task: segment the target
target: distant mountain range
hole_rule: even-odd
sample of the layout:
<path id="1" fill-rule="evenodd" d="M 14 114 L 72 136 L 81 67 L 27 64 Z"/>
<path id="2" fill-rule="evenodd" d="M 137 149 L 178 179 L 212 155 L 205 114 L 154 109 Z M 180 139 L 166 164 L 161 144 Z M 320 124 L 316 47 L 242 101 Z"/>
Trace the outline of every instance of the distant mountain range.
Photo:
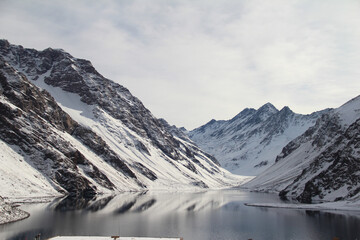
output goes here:
<path id="1" fill-rule="evenodd" d="M 255 176 L 262 172 L 274 163 L 277 155 L 281 152 L 282 148 L 292 140 L 302 134 L 310 127 L 314 125 L 316 121 L 322 114 L 330 111 L 329 109 L 307 115 L 295 114 L 288 106 L 280 110 L 276 109 L 271 103 L 267 103 L 257 110 L 250 108 L 246 108 L 233 118 L 229 120 L 219 120 L 221 121 L 212 120 L 206 124 L 189 132 L 189 137 L 201 148 L 207 152 L 215 156 L 223 167 L 234 173 L 242 175 Z"/>
<path id="2" fill-rule="evenodd" d="M 257 110 L 247 108 L 230 120 L 223 121 L 212 120 L 206 124 L 189 132 L 189 136 L 198 146 L 216 157 L 222 166 L 234 173 L 242 175 L 255 175 L 255 178 L 240 187 L 256 191 L 279 193 L 282 197 L 294 199 L 303 203 L 323 202 L 344 200 L 354 202 L 360 202 L 360 96 L 353 99 L 336 109 L 327 109 L 307 115 L 295 114 L 287 106 L 279 111 L 269 102 Z"/>
<path id="3" fill-rule="evenodd" d="M 221 188 L 237 185 L 243 182 L 246 178 L 236 176 L 221 168 L 217 160 L 194 145 L 191 140 L 184 135 L 177 135 L 166 121 L 155 118 L 147 108 L 124 87 L 104 77 L 96 71 L 89 61 L 76 58 L 63 50 L 50 48 L 40 51 L 10 44 L 7 40 L 0 40 L 0 177 L 0 195 L 8 197 L 41 196 L 48 195 L 69 194 L 75 196 L 91 197 L 98 193 L 105 193 L 117 191 L 133 191 L 153 189 L 181 190 L 188 189 Z"/>

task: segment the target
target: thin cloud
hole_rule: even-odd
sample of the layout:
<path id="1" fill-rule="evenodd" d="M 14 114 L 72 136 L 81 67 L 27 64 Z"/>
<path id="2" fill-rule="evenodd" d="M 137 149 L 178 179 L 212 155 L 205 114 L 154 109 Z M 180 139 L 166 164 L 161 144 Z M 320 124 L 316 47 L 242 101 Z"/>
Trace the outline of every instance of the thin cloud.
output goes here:
<path id="1" fill-rule="evenodd" d="M 336 107 L 359 94 L 360 85 L 358 64 L 360 60 L 360 5 L 358 1 L 294 1 L 277 0 L 269 2 L 256 0 L 248 1 L 228 0 L 224 1 L 108 1 L 1 1 L 0 6 L 0 29 L 4 38 L 16 44 L 42 49 L 50 46 L 63 48 L 75 56 L 91 60 L 97 69 L 105 76 L 127 87 L 158 117 L 163 117 L 173 124 L 190 128 L 196 127 L 212 119 L 229 119 L 246 107 L 258 107 L 267 102 L 271 102 L 279 108 L 287 105 L 297 112 L 308 113 L 328 107 Z"/>

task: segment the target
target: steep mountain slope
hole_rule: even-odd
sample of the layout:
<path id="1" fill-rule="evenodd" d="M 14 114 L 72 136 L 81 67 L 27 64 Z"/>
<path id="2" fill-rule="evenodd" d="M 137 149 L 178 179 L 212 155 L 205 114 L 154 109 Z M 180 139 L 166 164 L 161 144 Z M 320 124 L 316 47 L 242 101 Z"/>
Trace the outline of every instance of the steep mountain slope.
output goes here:
<path id="1" fill-rule="evenodd" d="M 356 199 L 360 199 L 360 101 L 360 96 L 353 99 L 342 106 L 333 110 L 319 118 L 315 125 L 307 130 L 306 132 L 286 145 L 276 159 L 276 163 L 247 184 L 244 186 L 259 191 L 269 191 L 280 192 L 280 196 L 295 198 L 301 202 L 308 203 L 316 201 L 330 201 Z"/>
<path id="2" fill-rule="evenodd" d="M 1 116 L 0 137 L 2 149 L 7 153 L 1 160 L 7 163 L 0 167 L 0 171 L 5 174 L 0 185 L 9 186 L 14 184 L 15 188 L 9 187 L 0 190 L 0 195 L 20 196 L 24 194 L 33 195 L 67 193 L 76 195 L 91 196 L 99 192 L 150 189 L 220 188 L 240 183 L 245 179 L 233 175 L 219 167 L 217 161 L 207 155 L 187 139 L 174 136 L 169 132 L 163 122 L 157 119 L 125 88 L 105 78 L 96 71 L 89 61 L 75 58 L 62 50 L 47 49 L 39 51 L 9 44 L 6 40 L 0 40 L 0 106 Z M 14 177 L 19 169 L 28 169 L 16 181 L 6 177 L 10 172 Z M 30 184 L 29 188 L 21 186 L 26 182 Z"/>
<path id="3" fill-rule="evenodd" d="M 0 102 L 1 121 L 0 133 L 2 154 L 1 177 L 2 184 L 1 195 L 6 196 L 21 196 L 25 193 L 29 193 L 33 196 L 50 195 L 58 194 L 57 192 L 89 197 L 96 194 L 97 190 L 105 189 L 114 190 L 114 185 L 109 179 L 96 165 L 100 166 L 100 159 L 106 163 L 102 168 L 114 169 L 113 173 L 121 176 L 114 179 L 119 189 L 139 189 L 141 185 L 134 173 L 127 166 L 109 147 L 98 135 L 76 122 L 57 105 L 55 101 L 46 91 L 42 91 L 33 85 L 21 74 L 0 58 L 0 77 L 1 91 Z M 91 158 L 91 153 L 96 154 L 99 162 L 95 164 L 95 158 Z"/>
<path id="4" fill-rule="evenodd" d="M 309 127 L 314 125 L 318 117 L 324 112 L 329 111 L 318 112 L 308 115 L 304 115 L 293 113 L 287 106 L 279 111 L 272 104 L 268 103 L 257 110 L 247 108 L 242 111 L 232 119 L 227 121 L 218 121 L 212 120 L 205 125 L 193 130 L 189 134 L 190 138 L 199 146 L 206 151 L 215 156 L 223 167 L 234 173 L 242 175 L 257 175 L 273 164 L 276 157 L 284 146 L 292 140 L 306 131 Z"/>

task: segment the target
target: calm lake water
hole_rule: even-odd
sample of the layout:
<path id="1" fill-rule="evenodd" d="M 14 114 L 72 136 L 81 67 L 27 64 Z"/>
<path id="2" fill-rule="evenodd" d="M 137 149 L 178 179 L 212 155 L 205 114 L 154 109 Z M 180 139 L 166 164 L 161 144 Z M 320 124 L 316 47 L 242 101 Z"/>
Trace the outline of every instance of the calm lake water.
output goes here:
<path id="1" fill-rule="evenodd" d="M 199 193 L 129 193 L 88 201 L 81 200 L 75 201 L 71 199 L 57 200 L 51 203 L 23 205 L 21 208 L 31 213 L 31 217 L 22 221 L 0 226 L 0 240 L 28 239 L 33 240 L 35 235 L 41 232 L 41 240 L 60 235 L 83 235 L 109 236 L 113 235 L 147 237 L 182 237 L 186 240 L 235 240 L 239 239 L 268 240 L 288 240 L 323 239 L 331 240 L 335 237 L 345 240 L 360 239 L 360 213 L 344 212 L 331 212 L 300 210 L 248 207 L 243 203 L 282 202 L 276 195 L 229 190 L 225 191 L 214 191 Z"/>

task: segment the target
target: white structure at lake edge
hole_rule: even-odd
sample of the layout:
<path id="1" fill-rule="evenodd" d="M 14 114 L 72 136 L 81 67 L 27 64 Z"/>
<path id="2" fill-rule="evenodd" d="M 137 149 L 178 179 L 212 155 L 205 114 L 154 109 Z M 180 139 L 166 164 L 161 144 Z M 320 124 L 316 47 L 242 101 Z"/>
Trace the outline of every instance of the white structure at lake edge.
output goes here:
<path id="1" fill-rule="evenodd" d="M 92 236 L 66 236 L 62 237 L 58 236 L 50 239 L 48 240 L 115 240 L 113 239 L 120 240 L 184 240 L 181 238 L 152 238 L 140 237 L 142 238 L 134 237 L 120 237 L 118 238 L 114 237 L 110 237 Z"/>

